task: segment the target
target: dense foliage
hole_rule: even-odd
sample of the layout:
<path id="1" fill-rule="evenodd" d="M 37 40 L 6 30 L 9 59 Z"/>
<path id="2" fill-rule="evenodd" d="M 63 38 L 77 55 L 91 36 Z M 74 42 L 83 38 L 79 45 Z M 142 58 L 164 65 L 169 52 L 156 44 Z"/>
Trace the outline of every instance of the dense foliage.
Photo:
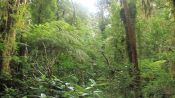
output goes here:
<path id="1" fill-rule="evenodd" d="M 97 0 L 96 7 L 99 9 L 94 13 L 89 12 L 86 8 L 78 3 L 74 0 L 0 0 L 0 97 L 3 98 L 175 98 L 175 22 L 175 4 L 174 0 Z"/>

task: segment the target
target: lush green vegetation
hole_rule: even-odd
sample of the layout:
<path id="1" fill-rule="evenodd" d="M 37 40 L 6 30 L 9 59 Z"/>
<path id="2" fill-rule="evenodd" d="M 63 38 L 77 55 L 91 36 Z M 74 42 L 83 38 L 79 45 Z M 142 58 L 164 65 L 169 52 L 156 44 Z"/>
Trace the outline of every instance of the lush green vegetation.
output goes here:
<path id="1" fill-rule="evenodd" d="M 175 98 L 175 13 L 175 0 L 98 0 L 96 5 L 98 10 L 94 13 L 89 12 L 85 7 L 73 0 L 0 0 L 0 98 Z"/>

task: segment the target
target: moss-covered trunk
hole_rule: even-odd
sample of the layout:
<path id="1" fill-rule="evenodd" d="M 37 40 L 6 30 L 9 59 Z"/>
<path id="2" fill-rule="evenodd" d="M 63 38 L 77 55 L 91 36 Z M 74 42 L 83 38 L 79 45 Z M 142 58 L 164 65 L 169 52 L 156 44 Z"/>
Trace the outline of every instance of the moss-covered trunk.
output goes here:
<path id="1" fill-rule="evenodd" d="M 8 1 L 3 1 L 5 5 L 4 7 L 3 5 L 3 11 L 2 9 L 3 14 L 1 16 L 2 20 L 1 21 L 1 25 L 0 23 L 1 29 L 0 31 L 1 35 L 1 42 L 3 46 L 3 49 L 1 49 L 1 63 L 0 61 L 1 67 L 1 73 L 5 74 L 10 75 L 11 71 L 10 73 L 10 64 L 11 58 L 13 54 L 13 50 L 15 50 L 16 34 L 16 25 L 18 17 L 18 7 L 20 3 L 20 0 L 6 0 Z"/>

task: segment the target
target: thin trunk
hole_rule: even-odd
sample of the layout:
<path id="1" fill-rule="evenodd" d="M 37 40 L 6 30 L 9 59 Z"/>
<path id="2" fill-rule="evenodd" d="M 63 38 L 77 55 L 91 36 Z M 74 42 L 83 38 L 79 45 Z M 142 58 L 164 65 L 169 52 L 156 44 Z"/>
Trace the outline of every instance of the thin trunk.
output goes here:
<path id="1" fill-rule="evenodd" d="M 129 60 L 132 65 L 133 65 L 131 69 L 131 75 L 133 79 L 133 86 L 134 94 L 134 98 L 142 98 L 141 87 L 140 88 L 141 84 L 140 71 L 139 69 L 137 56 L 136 43 L 135 29 L 133 23 L 131 23 L 135 21 L 133 20 L 132 20 L 128 6 L 128 4 L 126 0 L 123 0 L 124 11 L 126 22 L 125 26 L 126 28 L 126 35 L 128 50 Z"/>
<path id="2" fill-rule="evenodd" d="M 20 79 L 24 78 L 23 77 L 23 70 L 22 70 L 24 65 L 26 62 L 26 58 L 28 51 L 27 46 L 28 48 L 27 42 L 26 44 L 23 38 L 23 36 L 20 37 L 20 43 L 22 44 L 18 44 L 19 50 L 18 51 L 18 55 L 16 56 L 19 56 L 22 61 L 23 62 L 19 62 L 15 67 L 15 71 L 14 74 L 17 73 L 16 77 Z"/>
<path id="3" fill-rule="evenodd" d="M 111 67 L 109 60 L 106 55 L 105 55 L 103 51 L 101 53 L 105 60 L 107 65 L 109 66 L 107 67 Z"/>
<path id="4" fill-rule="evenodd" d="M 72 5 L 73 9 L 73 14 L 72 21 L 72 25 L 75 25 L 76 23 L 76 10 L 75 5 L 73 1 L 74 0 L 71 0 Z"/>

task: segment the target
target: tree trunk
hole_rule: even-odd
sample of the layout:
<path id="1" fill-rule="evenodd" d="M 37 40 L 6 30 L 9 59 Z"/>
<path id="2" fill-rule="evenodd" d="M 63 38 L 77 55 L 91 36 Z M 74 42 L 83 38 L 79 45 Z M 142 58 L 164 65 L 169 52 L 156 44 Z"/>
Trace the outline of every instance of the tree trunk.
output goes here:
<path id="1" fill-rule="evenodd" d="M 76 10 L 75 5 L 73 1 L 74 0 L 71 0 L 71 2 L 73 9 L 73 10 L 72 23 L 70 24 L 75 25 L 76 23 Z"/>
<path id="2" fill-rule="evenodd" d="M 140 72 L 138 64 L 137 54 L 136 45 L 136 37 L 135 32 L 134 28 L 135 30 L 133 23 L 134 25 L 134 19 L 132 20 L 131 14 L 133 13 L 129 11 L 131 10 L 131 11 L 133 10 L 128 8 L 128 4 L 126 0 L 123 0 L 124 12 L 125 18 L 126 24 L 125 22 L 126 34 L 127 44 L 128 50 L 129 60 L 132 65 L 133 65 L 130 72 L 131 76 L 133 79 L 132 85 L 133 85 L 134 94 L 134 98 L 142 98 L 141 87 L 141 83 Z"/>
<path id="3" fill-rule="evenodd" d="M 2 48 L 0 52 L 1 60 L 0 64 L 1 66 L 1 73 L 3 74 L 10 75 L 11 71 L 10 70 L 10 64 L 11 58 L 13 54 L 15 49 L 16 35 L 16 27 L 17 29 L 16 25 L 19 20 L 18 19 L 19 17 L 17 16 L 21 13 L 18 12 L 18 8 L 20 4 L 20 3 L 25 2 L 26 4 L 26 0 L 8 0 L 3 2 L 6 2 L 3 4 L 6 4 L 2 10 L 5 10 L 2 12 L 6 12 L 1 16 L 3 20 L 2 19 L 3 23 L 2 21 L 0 25 L 1 27 L 0 26 L 1 30 L 0 28 L 1 43 L 3 44 L 3 50 Z"/>
<path id="4" fill-rule="evenodd" d="M 1 52 L 1 66 L 2 70 L 0 71 L 4 74 L 6 74 L 10 75 L 10 66 L 9 66 L 10 64 L 11 56 L 14 44 L 15 44 L 16 34 L 15 30 L 14 29 L 14 25 L 15 21 L 14 16 L 13 17 L 15 11 L 14 9 L 16 2 L 12 0 L 8 0 L 7 2 L 6 0 L 7 4 L 4 9 L 6 10 L 6 15 L 3 16 L 8 18 L 5 20 L 4 21 L 2 25 L 0 25 L 4 27 L 2 27 L 3 29 L 1 31 L 1 35 L 2 39 L 1 39 L 3 44 L 3 48 Z"/>

